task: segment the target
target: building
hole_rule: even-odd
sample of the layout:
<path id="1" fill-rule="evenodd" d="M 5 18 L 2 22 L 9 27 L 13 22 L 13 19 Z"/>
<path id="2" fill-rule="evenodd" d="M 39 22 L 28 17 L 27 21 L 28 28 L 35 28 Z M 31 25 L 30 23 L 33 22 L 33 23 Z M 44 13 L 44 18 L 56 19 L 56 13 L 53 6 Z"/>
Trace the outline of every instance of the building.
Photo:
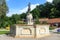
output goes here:
<path id="1" fill-rule="evenodd" d="M 46 18 L 43 18 L 39 19 L 40 23 L 43 23 L 41 24 L 45 23 L 50 24 L 51 27 L 54 26 L 60 27 L 60 18 L 54 18 L 50 19 Z"/>
<path id="2" fill-rule="evenodd" d="M 52 26 L 55 26 L 60 27 L 60 18 L 52 18 L 54 19 L 50 19 L 46 22 Z"/>

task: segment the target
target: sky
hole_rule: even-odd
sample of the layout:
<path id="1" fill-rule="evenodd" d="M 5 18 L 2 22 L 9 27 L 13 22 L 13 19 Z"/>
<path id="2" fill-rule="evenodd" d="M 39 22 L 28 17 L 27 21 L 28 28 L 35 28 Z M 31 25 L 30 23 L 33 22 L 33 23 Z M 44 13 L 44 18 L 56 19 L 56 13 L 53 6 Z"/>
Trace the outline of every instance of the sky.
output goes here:
<path id="1" fill-rule="evenodd" d="M 31 5 L 31 10 L 32 10 L 38 5 L 43 4 L 48 1 L 48 2 L 52 2 L 52 0 L 6 0 L 7 5 L 9 9 L 9 13 L 8 11 L 7 16 L 12 16 L 14 14 L 20 14 L 24 12 L 24 14 L 27 10 L 28 8 L 28 4 L 30 1 Z"/>

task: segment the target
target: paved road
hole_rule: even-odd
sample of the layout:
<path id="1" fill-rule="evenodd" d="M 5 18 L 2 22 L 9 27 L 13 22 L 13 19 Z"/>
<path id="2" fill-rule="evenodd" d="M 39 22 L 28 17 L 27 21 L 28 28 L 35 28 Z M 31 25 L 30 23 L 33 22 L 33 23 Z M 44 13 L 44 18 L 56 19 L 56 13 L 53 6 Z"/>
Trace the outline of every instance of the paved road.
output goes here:
<path id="1" fill-rule="evenodd" d="M 60 40 L 60 34 L 52 34 L 51 36 L 47 37 L 41 38 L 41 40 Z"/>
<path id="2" fill-rule="evenodd" d="M 52 34 L 51 36 L 42 38 L 35 39 L 33 38 L 16 38 L 10 37 L 6 35 L 0 35 L 0 40 L 60 40 L 60 34 L 54 34 L 56 33 Z"/>

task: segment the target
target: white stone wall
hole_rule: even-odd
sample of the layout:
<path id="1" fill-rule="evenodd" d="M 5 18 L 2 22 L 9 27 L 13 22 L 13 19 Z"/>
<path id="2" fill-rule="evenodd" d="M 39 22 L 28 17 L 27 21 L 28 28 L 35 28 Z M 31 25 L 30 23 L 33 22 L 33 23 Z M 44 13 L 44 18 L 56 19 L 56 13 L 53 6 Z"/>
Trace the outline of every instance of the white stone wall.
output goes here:
<path id="1" fill-rule="evenodd" d="M 32 26 L 16 26 L 16 36 L 23 37 L 34 37 L 34 27 Z"/>
<path id="2" fill-rule="evenodd" d="M 15 34 L 15 37 L 26 38 L 30 37 L 35 38 L 39 38 L 49 34 L 49 25 L 38 25 L 32 26 L 34 25 L 30 26 L 32 25 L 15 25 L 15 27 L 11 27 L 11 32 L 14 36 Z M 15 29 L 14 30 L 14 28 L 15 28 Z"/>
<path id="3" fill-rule="evenodd" d="M 49 25 L 36 25 L 36 36 L 37 38 L 41 37 L 45 35 L 48 35 L 49 33 Z"/>

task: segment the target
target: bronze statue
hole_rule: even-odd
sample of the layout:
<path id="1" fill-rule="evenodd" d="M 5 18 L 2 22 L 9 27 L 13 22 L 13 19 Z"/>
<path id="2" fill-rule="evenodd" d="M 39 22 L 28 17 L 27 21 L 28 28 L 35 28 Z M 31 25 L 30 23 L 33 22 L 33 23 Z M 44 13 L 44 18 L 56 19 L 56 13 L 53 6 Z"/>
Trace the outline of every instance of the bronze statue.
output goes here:
<path id="1" fill-rule="evenodd" d="M 29 13 L 31 9 L 30 7 L 31 5 L 29 1 L 28 8 L 28 13 Z"/>

